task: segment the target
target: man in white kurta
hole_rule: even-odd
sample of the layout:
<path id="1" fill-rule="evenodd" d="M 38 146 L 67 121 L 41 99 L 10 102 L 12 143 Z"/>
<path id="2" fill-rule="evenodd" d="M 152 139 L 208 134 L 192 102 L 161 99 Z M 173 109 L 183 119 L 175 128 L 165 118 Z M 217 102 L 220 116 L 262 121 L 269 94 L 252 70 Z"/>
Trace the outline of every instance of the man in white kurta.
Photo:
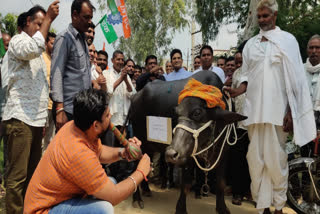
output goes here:
<path id="1" fill-rule="evenodd" d="M 113 67 L 107 70 L 103 70 L 103 74 L 107 81 L 106 83 L 107 87 L 107 92 L 110 97 L 110 102 L 109 104 L 110 108 L 110 112 L 112 115 L 111 122 L 116 126 L 123 126 L 130 106 L 130 99 L 136 92 L 136 91 L 127 72 L 125 66 L 123 69 L 124 63 L 124 54 L 120 51 L 115 51 L 112 59 Z"/>
<path id="2" fill-rule="evenodd" d="M 287 155 L 284 150 L 287 137 L 287 132 L 293 129 L 295 142 L 300 145 L 304 145 L 316 137 L 316 131 L 310 96 L 297 41 L 292 35 L 275 26 L 277 14 L 277 5 L 276 1 L 270 0 L 264 0 L 259 3 L 257 11 L 259 25 L 261 29 L 259 34 L 248 41 L 243 51 L 243 64 L 242 68 L 244 75 L 241 86 L 235 90 L 231 90 L 227 89 L 233 97 L 238 95 L 246 91 L 247 93 L 243 108 L 243 114 L 249 117 L 243 124 L 248 127 L 248 134 L 250 139 L 250 143 L 247 156 L 252 183 L 251 184 L 251 191 L 253 198 L 257 203 L 256 207 L 260 213 L 270 213 L 269 207 L 273 204 L 276 210 L 274 214 L 281 214 L 286 201 L 286 195 L 288 184 L 288 168 Z"/>
<path id="3" fill-rule="evenodd" d="M 320 36 L 316 34 L 309 39 L 307 47 L 307 53 L 308 57 L 305 64 L 304 65 L 311 96 L 313 107 L 314 112 L 315 116 L 316 124 L 318 131 L 320 128 Z M 310 143 L 302 147 L 301 147 L 300 151 L 302 156 L 305 157 L 309 157 L 312 153 L 311 151 L 313 150 L 314 144 L 315 143 L 311 142 Z"/>
<path id="4" fill-rule="evenodd" d="M 308 82 L 313 105 L 314 109 L 314 111 L 320 111 L 320 58 L 320 35 L 315 35 L 310 38 L 310 39 L 308 43 L 307 50 L 308 57 L 305 64 L 304 65 L 307 77 Z"/>

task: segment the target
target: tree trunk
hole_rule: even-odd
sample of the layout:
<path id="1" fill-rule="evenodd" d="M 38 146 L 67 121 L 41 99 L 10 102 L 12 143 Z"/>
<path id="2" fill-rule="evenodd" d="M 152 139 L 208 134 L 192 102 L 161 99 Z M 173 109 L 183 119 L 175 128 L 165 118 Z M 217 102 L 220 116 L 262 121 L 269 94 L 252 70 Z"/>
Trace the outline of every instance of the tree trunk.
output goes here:
<path id="1" fill-rule="evenodd" d="M 261 0 L 251 0 L 250 2 L 248 15 L 244 32 L 243 36 L 243 40 L 247 40 L 251 38 L 253 35 L 255 30 L 258 25 L 257 20 L 257 13 L 256 9 L 258 4 L 260 1 Z"/>

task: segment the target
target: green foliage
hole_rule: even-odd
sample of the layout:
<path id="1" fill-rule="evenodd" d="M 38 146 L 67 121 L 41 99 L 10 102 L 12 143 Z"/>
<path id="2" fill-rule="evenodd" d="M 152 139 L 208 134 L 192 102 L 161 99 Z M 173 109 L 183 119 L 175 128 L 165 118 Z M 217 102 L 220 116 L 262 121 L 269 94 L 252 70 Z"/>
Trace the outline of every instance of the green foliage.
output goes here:
<path id="1" fill-rule="evenodd" d="M 57 34 L 57 30 L 52 27 L 51 26 L 49 32 L 51 32 Z"/>
<path id="2" fill-rule="evenodd" d="M 11 37 L 17 33 L 17 15 L 11 14 L 13 13 L 9 13 L 4 16 L 4 18 L 0 13 L 0 27 L 1 31 L 2 31 L 9 34 Z"/>
<path id="3" fill-rule="evenodd" d="M 134 59 L 137 64 L 144 65 L 144 61 L 147 55 L 153 54 L 159 57 L 159 60 L 168 53 L 169 49 L 174 33 L 186 25 L 187 21 L 183 17 L 186 12 L 185 2 L 182 0 L 126 0 L 126 4 L 129 21 L 132 33 L 131 37 L 128 39 L 121 38 L 116 48 L 122 50 L 126 55 L 126 57 L 130 57 Z M 100 0 L 99 2 L 100 8 L 104 8 L 107 6 Z"/>
<path id="4" fill-rule="evenodd" d="M 277 20 L 277 24 L 280 28 L 293 34 L 297 39 L 299 43 L 303 59 L 305 60 L 306 56 L 306 48 L 309 38 L 313 35 L 320 32 L 320 0 L 277 0 L 279 7 Z M 196 0 L 197 12 L 195 17 L 201 28 L 204 42 L 206 43 L 210 40 L 215 38 L 221 25 L 234 22 L 239 24 L 238 28 L 242 30 L 245 26 L 249 8 L 250 0 Z M 257 31 L 254 33 L 258 33 L 258 29 Z M 243 41 L 239 41 L 240 44 Z"/>
<path id="5" fill-rule="evenodd" d="M 279 7 L 279 11 L 277 19 L 277 24 L 281 29 L 289 32 L 293 34 L 296 38 L 299 44 L 302 57 L 304 62 L 307 57 L 307 45 L 309 38 L 315 34 L 320 34 L 320 0 L 308 0 L 300 1 L 296 0 L 292 1 L 288 0 L 278 0 Z"/>
<path id="6" fill-rule="evenodd" d="M 195 16 L 196 21 L 200 24 L 203 37 L 203 42 L 207 44 L 209 40 L 213 40 L 217 35 L 219 31 L 220 26 L 224 24 L 231 23 L 235 22 L 239 24 L 239 28 L 244 28 L 246 21 L 250 0 L 196 0 L 196 6 L 197 8 Z"/>

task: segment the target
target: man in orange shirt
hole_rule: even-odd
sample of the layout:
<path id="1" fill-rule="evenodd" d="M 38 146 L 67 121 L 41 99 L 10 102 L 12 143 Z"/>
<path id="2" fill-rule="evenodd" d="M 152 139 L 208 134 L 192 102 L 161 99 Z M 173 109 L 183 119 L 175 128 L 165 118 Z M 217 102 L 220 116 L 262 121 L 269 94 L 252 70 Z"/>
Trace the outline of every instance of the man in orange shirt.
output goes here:
<path id="1" fill-rule="evenodd" d="M 44 152 L 54 135 L 55 131 L 55 124 L 53 119 L 52 110 L 52 102 L 51 98 L 47 98 L 49 99 L 48 108 L 48 115 L 46 124 L 45 129 L 45 133 L 44 137 L 42 141 L 42 152 Z M 54 42 L 56 37 L 56 34 L 52 32 L 48 32 L 48 34 L 46 40 L 46 50 L 42 55 L 46 65 L 47 69 L 47 80 L 50 88 L 50 80 L 51 68 L 50 70 L 51 64 L 51 58 L 53 47 Z"/>
<path id="2" fill-rule="evenodd" d="M 75 98 L 73 102 L 74 121 L 69 122 L 61 128 L 48 147 L 35 172 L 30 182 L 26 193 L 24 211 L 25 214 L 38 213 L 48 213 L 52 214 L 57 213 L 61 214 L 68 213 L 89 213 L 113 213 L 113 206 L 125 199 L 136 190 L 138 185 L 150 172 L 150 158 L 145 154 L 140 161 L 135 172 L 132 173 L 128 178 L 115 185 L 107 176 L 100 163 L 112 163 L 129 156 L 124 148 L 115 148 L 102 145 L 99 136 L 108 128 L 111 116 L 107 97 L 104 92 L 93 89 L 89 89 L 79 93 Z M 141 145 L 140 141 L 136 137 L 129 139 L 129 142 Z M 94 199 L 85 197 L 88 195 L 93 195 Z"/>

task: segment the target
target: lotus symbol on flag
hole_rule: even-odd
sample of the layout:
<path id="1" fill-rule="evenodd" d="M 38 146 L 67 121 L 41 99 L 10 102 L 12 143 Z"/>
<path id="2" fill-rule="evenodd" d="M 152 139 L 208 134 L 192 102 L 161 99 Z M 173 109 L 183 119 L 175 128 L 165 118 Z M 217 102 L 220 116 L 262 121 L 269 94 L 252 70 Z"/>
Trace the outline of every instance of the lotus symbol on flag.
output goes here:
<path id="1" fill-rule="evenodd" d="M 113 43 L 114 42 L 119 38 L 121 37 L 128 38 L 131 36 L 131 31 L 128 18 L 124 0 L 107 0 L 108 5 L 108 9 L 106 14 L 103 16 L 99 22 L 100 25 L 103 33 L 105 37 L 109 44 Z"/>
<path id="2" fill-rule="evenodd" d="M 117 13 L 113 15 L 114 14 L 109 14 L 107 19 L 108 23 L 113 24 L 111 25 L 121 24 L 122 22 L 122 17 L 119 11 L 118 13 Z"/>

